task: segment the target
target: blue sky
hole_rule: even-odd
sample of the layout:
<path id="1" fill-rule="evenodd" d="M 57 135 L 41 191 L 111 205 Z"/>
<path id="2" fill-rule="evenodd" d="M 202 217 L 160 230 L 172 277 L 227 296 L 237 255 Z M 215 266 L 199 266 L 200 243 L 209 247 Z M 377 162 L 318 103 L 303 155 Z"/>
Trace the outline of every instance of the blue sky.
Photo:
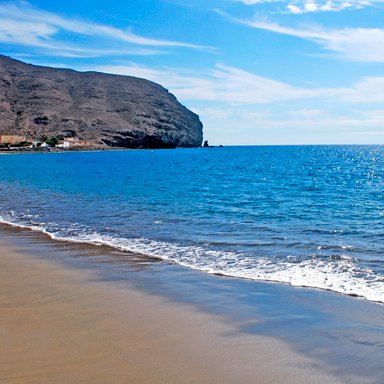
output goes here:
<path id="1" fill-rule="evenodd" d="M 384 144 L 384 0 L 357 1 L 269 0 L 148 0 L 111 1 L 99 0 L 71 1 L 34 0 L 26 1 L 0 1 L 0 53 L 34 64 L 72 68 L 83 71 L 92 70 L 142 77 L 158 82 L 175 94 L 184 105 L 199 114 L 204 126 L 205 137 L 212 144 L 236 145 L 247 144 L 287 144 L 370 143 Z"/>

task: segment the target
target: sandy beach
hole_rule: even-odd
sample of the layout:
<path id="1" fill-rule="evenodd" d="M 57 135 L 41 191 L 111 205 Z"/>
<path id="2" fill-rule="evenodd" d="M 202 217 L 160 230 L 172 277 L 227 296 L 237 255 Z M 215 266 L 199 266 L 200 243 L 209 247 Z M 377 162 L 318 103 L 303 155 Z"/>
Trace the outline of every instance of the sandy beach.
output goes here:
<path id="1" fill-rule="evenodd" d="M 60 264 L 55 261 L 42 259 L 36 252 L 26 249 L 27 241 L 21 245 L 10 241 L 8 236 L 0 241 L 0 300 L 1 304 L 0 327 L 1 340 L 0 349 L 0 383 L 19 383 L 215 383 L 340 383 L 347 382 L 332 376 L 320 364 L 291 350 L 288 345 L 268 337 L 242 334 L 229 322 L 223 318 L 196 311 L 193 307 L 141 292 L 136 288 L 127 289 L 110 282 L 99 281 L 93 271 L 73 268 Z"/>

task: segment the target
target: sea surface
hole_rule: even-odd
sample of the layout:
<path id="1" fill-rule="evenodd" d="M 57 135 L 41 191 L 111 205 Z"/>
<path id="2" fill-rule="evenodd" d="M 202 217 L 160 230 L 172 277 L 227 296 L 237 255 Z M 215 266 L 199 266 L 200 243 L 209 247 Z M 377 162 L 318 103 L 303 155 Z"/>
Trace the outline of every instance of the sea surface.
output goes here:
<path id="1" fill-rule="evenodd" d="M 159 258 L 207 273 L 231 276 L 237 278 L 285 283 L 300 287 L 309 287 L 328 290 L 384 303 L 384 146 L 250 146 L 163 150 L 141 150 L 0 155 L 0 221 L 46 233 L 56 239 L 102 244 Z"/>

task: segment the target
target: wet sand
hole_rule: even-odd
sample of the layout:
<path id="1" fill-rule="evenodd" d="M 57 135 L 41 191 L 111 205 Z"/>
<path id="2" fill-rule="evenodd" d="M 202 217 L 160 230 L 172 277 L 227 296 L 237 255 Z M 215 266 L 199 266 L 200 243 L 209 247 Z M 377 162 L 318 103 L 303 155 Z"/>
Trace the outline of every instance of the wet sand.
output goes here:
<path id="1" fill-rule="evenodd" d="M 27 383 L 258 383 L 306 383 L 344 383 L 348 382 L 328 373 L 327 369 L 319 363 L 296 352 L 283 342 L 269 337 L 240 333 L 229 321 L 222 317 L 198 311 L 192 306 L 142 292 L 137 287 L 98 280 L 94 271 L 76 268 L 38 257 L 20 244 L 5 241 L 0 239 L 0 383 L 14 384 Z M 354 382 L 349 376 L 348 383 Z"/>

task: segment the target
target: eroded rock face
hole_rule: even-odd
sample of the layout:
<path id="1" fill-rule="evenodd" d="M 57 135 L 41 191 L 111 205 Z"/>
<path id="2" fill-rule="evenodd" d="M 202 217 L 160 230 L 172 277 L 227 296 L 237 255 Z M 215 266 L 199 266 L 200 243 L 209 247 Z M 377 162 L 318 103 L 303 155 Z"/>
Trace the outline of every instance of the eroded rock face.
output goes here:
<path id="1" fill-rule="evenodd" d="M 161 86 L 147 80 L 126 76 L 111 75 L 94 72 L 78 72 L 71 70 L 50 68 L 31 65 L 0 55 L 0 134 L 22 134 L 32 139 L 44 136 L 75 136 L 79 138 L 108 146 L 116 146 L 130 148 L 165 148 L 201 146 L 203 137 L 202 126 L 198 116 L 180 104 L 174 96 Z"/>

